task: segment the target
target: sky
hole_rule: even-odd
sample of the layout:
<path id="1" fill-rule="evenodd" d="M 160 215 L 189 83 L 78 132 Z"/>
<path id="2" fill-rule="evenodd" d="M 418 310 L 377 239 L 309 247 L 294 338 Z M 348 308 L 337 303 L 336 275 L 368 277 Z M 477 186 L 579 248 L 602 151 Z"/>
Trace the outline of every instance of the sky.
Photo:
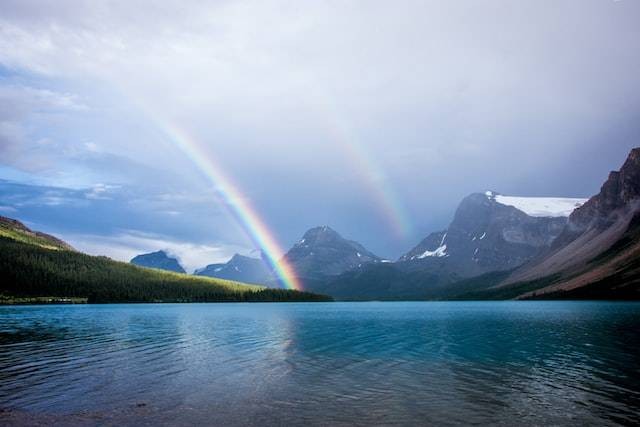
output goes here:
<path id="1" fill-rule="evenodd" d="M 619 168 L 631 148 L 640 144 L 640 2 L 630 0 L 380 1 L 66 1 L 3 0 L 0 9 L 0 215 L 18 218 L 31 227 L 57 235 L 83 251 L 126 261 L 138 253 L 163 249 L 178 257 L 188 270 L 228 259 L 235 253 L 258 256 L 260 247 L 247 224 L 259 224 L 284 252 L 311 227 L 326 224 L 385 258 L 396 259 L 431 232 L 445 228 L 463 196 L 489 189 L 508 195 L 531 196 L 588 197 L 596 193 L 610 170 Z"/>

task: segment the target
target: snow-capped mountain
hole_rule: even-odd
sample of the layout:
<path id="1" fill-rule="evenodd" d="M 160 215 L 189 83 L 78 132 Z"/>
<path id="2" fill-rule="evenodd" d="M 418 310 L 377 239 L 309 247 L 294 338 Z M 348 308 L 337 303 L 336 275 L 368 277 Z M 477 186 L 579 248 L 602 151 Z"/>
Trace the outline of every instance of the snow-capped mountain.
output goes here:
<path id="1" fill-rule="evenodd" d="M 300 278 L 314 278 L 338 275 L 349 270 L 369 263 L 382 261 L 379 257 L 369 251 L 357 242 L 345 239 L 333 229 L 327 226 L 313 228 L 307 231 L 299 242 L 298 242 L 286 253 L 285 258 Z"/>
<path id="2" fill-rule="evenodd" d="M 465 198 L 458 207 L 453 220 L 447 230 L 432 233 L 414 248 L 399 259 L 403 269 L 414 270 L 449 270 L 462 278 L 491 271 L 512 269 L 526 262 L 539 253 L 541 249 L 548 247 L 561 232 L 571 210 L 584 203 L 583 199 L 537 198 L 503 196 L 490 190 L 484 193 L 475 193 Z"/>
<path id="3" fill-rule="evenodd" d="M 264 260 L 236 254 L 226 263 L 210 264 L 203 268 L 197 270 L 193 273 L 196 275 L 232 280 L 246 283 L 265 284 L 273 279 L 271 272 L 267 264 Z"/>

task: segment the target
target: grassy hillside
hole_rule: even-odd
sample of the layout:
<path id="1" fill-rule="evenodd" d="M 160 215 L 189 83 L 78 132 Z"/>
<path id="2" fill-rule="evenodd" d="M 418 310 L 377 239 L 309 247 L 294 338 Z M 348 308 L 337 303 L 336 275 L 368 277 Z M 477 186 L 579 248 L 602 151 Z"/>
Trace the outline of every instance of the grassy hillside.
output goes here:
<path id="1" fill-rule="evenodd" d="M 0 237 L 4 237 L 25 243 L 38 246 L 43 248 L 55 250 L 73 250 L 72 247 L 63 241 L 53 236 L 43 233 L 31 230 L 19 221 L 6 217 L 0 216 Z"/>
<path id="2" fill-rule="evenodd" d="M 326 301 L 330 298 L 309 293 L 279 289 L 272 289 L 230 281 L 144 268 L 102 257 L 91 256 L 70 250 L 64 242 L 49 239 L 33 232 L 13 228 L 4 221 L 0 227 L 0 302 L 31 301 L 36 297 L 85 299 L 91 303 L 124 302 L 204 302 L 259 301 Z"/>

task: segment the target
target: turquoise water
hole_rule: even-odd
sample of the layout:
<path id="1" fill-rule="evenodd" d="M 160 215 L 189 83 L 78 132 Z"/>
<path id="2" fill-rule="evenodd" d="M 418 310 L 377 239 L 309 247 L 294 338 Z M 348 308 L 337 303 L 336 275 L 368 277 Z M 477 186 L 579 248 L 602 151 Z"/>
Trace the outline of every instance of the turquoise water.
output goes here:
<path id="1" fill-rule="evenodd" d="M 380 303 L 93 305 L 0 307 L 0 411 L 6 423 L 40 422 L 49 424 L 154 425 L 161 424 L 256 425 L 351 425 L 398 424 L 403 425 L 476 423 L 585 425 L 632 424 L 640 422 L 640 304 L 599 302 L 392 302 Z"/>

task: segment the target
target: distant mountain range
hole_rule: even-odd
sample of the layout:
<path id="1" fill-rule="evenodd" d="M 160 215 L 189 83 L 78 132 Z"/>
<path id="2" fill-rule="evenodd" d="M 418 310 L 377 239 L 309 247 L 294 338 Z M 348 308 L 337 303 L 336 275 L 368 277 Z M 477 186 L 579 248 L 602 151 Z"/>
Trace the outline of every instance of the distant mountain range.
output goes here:
<path id="1" fill-rule="evenodd" d="M 321 290 L 337 297 L 349 299 L 386 299 L 407 298 L 411 299 L 436 298 L 446 295 L 450 285 L 461 280 L 497 271 L 510 271 L 531 260 L 547 249 L 563 230 L 571 211 L 587 200 L 581 199 L 566 199 L 507 197 L 491 191 L 483 193 L 474 193 L 463 199 L 456 211 L 453 220 L 447 229 L 432 233 L 394 263 L 376 264 L 366 264 L 344 272 L 330 280 L 311 282 L 309 289 Z"/>
<path id="2" fill-rule="evenodd" d="M 586 199 L 540 198 L 508 197 L 490 191 L 470 195 L 461 202 L 449 227 L 445 230 L 430 234 L 414 248 L 394 262 L 382 259 L 357 242 L 344 238 L 329 226 L 313 227 L 283 256 L 307 289 L 349 299 L 428 298 L 440 294 L 444 286 L 468 278 L 496 271 L 509 271 L 529 261 L 546 249 L 561 233 L 572 210 L 584 203 Z M 253 283 L 276 285 L 275 277 L 263 260 L 236 255 L 226 263 L 212 264 L 195 272 L 195 274 Z"/>
<path id="3" fill-rule="evenodd" d="M 394 262 L 380 258 L 359 243 L 345 238 L 328 226 L 311 228 L 285 255 L 284 259 L 292 267 L 307 290 L 331 295 L 343 299 L 458 299 L 511 298 L 638 298 L 640 274 L 640 149 L 633 149 L 620 171 L 611 173 L 598 195 L 590 199 L 506 196 L 493 191 L 471 194 L 461 201 L 447 229 L 431 233 L 412 249 Z M 212 264 L 195 272 L 200 275 L 253 283 L 277 285 L 275 276 L 263 260 L 235 254 L 227 263 Z M 160 252 L 136 260 L 150 267 L 171 269 L 180 267 L 177 261 Z"/>
<path id="4" fill-rule="evenodd" d="M 386 261 L 375 255 L 358 243 L 344 238 L 329 226 L 320 226 L 308 230 L 303 236 L 287 253 L 284 257 L 304 282 L 322 282 L 348 271 L 370 263 L 382 263 Z M 195 275 L 213 277 L 249 283 L 263 284 L 277 286 L 277 279 L 265 261 L 261 259 L 253 258 L 236 254 L 228 262 L 211 264 L 194 272 Z"/>

